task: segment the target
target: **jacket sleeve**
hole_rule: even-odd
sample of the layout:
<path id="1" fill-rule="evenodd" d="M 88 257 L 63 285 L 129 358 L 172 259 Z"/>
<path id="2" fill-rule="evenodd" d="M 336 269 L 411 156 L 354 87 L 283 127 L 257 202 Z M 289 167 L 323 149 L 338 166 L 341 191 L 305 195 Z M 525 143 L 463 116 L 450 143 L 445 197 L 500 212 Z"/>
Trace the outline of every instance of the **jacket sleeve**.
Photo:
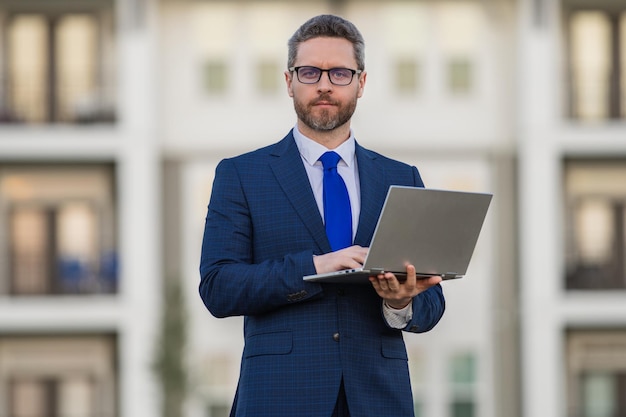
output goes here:
<path id="1" fill-rule="evenodd" d="M 421 293 L 413 299 L 413 314 L 411 320 L 403 330 L 415 333 L 420 333 L 429 331 L 439 322 L 445 310 L 445 300 L 441 286 L 438 284 Z"/>
<path id="2" fill-rule="evenodd" d="M 208 309 L 215 317 L 262 314 L 286 305 L 314 298 L 322 294 L 322 288 L 319 284 L 303 282 L 302 276 L 315 273 L 312 250 L 306 250 L 287 254 L 280 259 L 268 260 L 258 263 L 254 263 L 253 225 L 249 205 L 236 168 L 232 160 L 224 160 L 218 165 L 205 223 L 201 254 L 200 271 L 201 279 L 199 287 L 200 296 Z M 272 215 L 270 206 L 268 215 Z"/>

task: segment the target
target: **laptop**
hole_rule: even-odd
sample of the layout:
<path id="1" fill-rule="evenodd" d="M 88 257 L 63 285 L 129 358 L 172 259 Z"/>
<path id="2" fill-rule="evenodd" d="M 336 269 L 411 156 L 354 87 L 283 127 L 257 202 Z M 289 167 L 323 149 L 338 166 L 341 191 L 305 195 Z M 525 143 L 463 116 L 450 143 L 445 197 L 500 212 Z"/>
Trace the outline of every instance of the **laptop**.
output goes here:
<path id="1" fill-rule="evenodd" d="M 369 276 L 391 271 L 401 280 L 406 280 L 406 265 L 411 264 L 415 266 L 418 278 L 440 275 L 445 280 L 461 278 L 465 276 L 493 194 L 425 188 L 398 186 L 390 186 L 370 246 L 368 253 L 362 268 L 337 271 L 328 273 L 303 276 L 304 280 L 310 282 L 335 283 L 369 283 Z"/>

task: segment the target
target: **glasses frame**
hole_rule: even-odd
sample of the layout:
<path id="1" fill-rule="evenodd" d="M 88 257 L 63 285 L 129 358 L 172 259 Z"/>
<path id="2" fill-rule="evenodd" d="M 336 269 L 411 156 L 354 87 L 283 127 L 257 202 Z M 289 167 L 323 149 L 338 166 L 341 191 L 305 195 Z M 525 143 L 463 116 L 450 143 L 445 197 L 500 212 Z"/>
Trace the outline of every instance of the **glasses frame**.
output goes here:
<path id="1" fill-rule="evenodd" d="M 355 75 L 361 74 L 364 71 L 356 69 L 358 70 L 347 68 L 341 67 L 337 67 L 328 69 L 324 69 L 308 65 L 303 66 L 299 66 L 289 67 L 288 70 L 290 72 L 295 72 L 297 78 L 300 83 L 309 85 L 316 84 L 320 81 L 323 74 L 325 71 L 328 75 L 328 77 L 331 84 L 339 86 L 347 86 L 351 84 L 353 80 Z M 315 82 L 304 81 L 300 80 L 299 75 L 299 68 L 309 68 L 319 70 L 319 76 Z M 349 82 L 345 84 L 338 84 L 333 81 L 330 72 L 336 70 L 346 70 L 351 72 L 351 77 Z"/>

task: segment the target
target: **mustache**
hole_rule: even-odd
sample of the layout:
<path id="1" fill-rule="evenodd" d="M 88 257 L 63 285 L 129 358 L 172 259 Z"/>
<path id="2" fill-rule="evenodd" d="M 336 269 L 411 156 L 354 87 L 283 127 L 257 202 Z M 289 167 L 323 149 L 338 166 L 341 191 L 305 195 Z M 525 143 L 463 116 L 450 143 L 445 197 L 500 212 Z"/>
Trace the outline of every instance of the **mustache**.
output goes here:
<path id="1" fill-rule="evenodd" d="M 338 102 L 334 100 L 327 94 L 322 94 L 314 100 L 310 102 L 310 105 L 316 105 L 321 102 L 327 103 L 332 105 L 336 105 L 339 103 Z"/>

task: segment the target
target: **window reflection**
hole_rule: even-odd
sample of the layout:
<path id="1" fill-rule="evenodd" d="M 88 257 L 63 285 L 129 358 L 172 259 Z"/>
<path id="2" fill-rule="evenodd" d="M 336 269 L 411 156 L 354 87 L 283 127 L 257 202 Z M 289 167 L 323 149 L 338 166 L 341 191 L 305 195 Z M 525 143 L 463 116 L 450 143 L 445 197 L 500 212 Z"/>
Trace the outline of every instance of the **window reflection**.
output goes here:
<path id="1" fill-rule="evenodd" d="M 47 256 L 47 248 L 49 244 L 49 238 L 46 213 L 44 209 L 36 207 L 23 207 L 12 212 L 10 221 L 11 229 L 10 237 L 12 244 L 11 258 L 12 272 L 12 291 L 21 294 L 41 294 L 50 292 L 48 274 L 52 269 Z"/>
<path id="2" fill-rule="evenodd" d="M 267 95 L 273 95 L 278 92 L 281 84 L 282 73 L 278 63 L 272 60 L 266 60 L 262 59 L 257 64 L 257 72 L 256 76 L 257 86 L 257 90 L 261 93 Z"/>
<path id="3" fill-rule="evenodd" d="M 116 371 L 114 367 L 115 338 L 107 335 L 96 336 L 58 337 L 30 336 L 8 337 L 0 338 L 0 369 L 3 369 L 3 382 L 0 387 L 0 415 L 15 417 L 116 417 Z"/>
<path id="4" fill-rule="evenodd" d="M 98 95 L 96 81 L 97 67 L 96 62 L 97 40 L 96 23 L 93 17 L 88 15 L 68 15 L 59 20 L 57 28 L 55 50 L 58 51 L 56 78 L 57 93 L 55 105 L 58 109 L 58 121 L 73 121 L 86 120 L 98 112 Z"/>
<path id="5" fill-rule="evenodd" d="M 454 417 L 474 417 L 476 414 L 476 386 L 477 380 L 476 365 L 476 356 L 470 352 L 460 352 L 450 357 L 449 368 L 449 380 L 451 388 L 450 416 Z"/>
<path id="6" fill-rule="evenodd" d="M 611 46 L 610 31 L 610 23 L 608 18 L 604 13 L 596 11 L 575 12 L 571 20 L 571 42 L 572 68 L 574 104 L 573 112 L 579 119 L 590 120 L 605 119 L 608 115 L 608 110 L 609 99 L 608 95 L 610 70 L 610 50 Z"/>
<path id="7" fill-rule="evenodd" d="M 596 371 L 582 376 L 583 395 L 584 417 L 612 417 L 616 415 L 615 411 L 616 401 L 616 395 L 614 376 L 608 372 L 598 372 Z"/>
<path id="8" fill-rule="evenodd" d="M 46 51 L 47 37 L 46 24 L 43 15 L 19 15 L 9 24 L 8 37 L 8 54 L 9 102 L 13 104 L 10 112 L 15 121 L 22 120 L 35 123 L 45 121 L 48 117 L 46 105 L 46 99 L 49 93 L 46 78 L 48 63 Z M 19 47 L 22 45 L 29 45 L 28 48 Z"/>
<path id="9" fill-rule="evenodd" d="M 626 288 L 626 162 L 610 160 L 606 161 L 570 161 L 566 163 L 565 179 L 566 195 L 566 281 L 566 289 L 607 289 Z"/>
<path id="10" fill-rule="evenodd" d="M 599 9 L 595 10 L 575 10 L 570 13 L 568 25 L 570 89 L 570 111 L 573 118 L 586 121 L 597 121 L 622 118 L 626 117 L 626 45 L 626 11 L 607 10 Z"/>
<path id="11" fill-rule="evenodd" d="M 626 415 L 626 334 L 624 330 L 602 331 L 571 330 L 567 334 L 566 354 L 567 359 L 568 399 L 568 415 L 584 417 L 613 417 Z"/>
<path id="12" fill-rule="evenodd" d="M 414 59 L 406 58 L 408 59 L 398 59 L 395 64 L 395 89 L 400 94 L 412 94 L 419 90 L 420 85 L 420 70 L 418 62 Z"/>
<path id="13" fill-rule="evenodd" d="M 579 252 L 580 263 L 591 267 L 605 264 L 610 261 L 612 248 L 611 243 L 614 239 L 614 235 L 612 213 L 610 201 L 598 198 L 590 198 L 581 202 L 575 212 L 577 237 L 576 241 Z"/>
<path id="14" fill-rule="evenodd" d="M 114 67 L 111 63 L 113 55 L 113 10 L 101 5 L 93 5 L 94 10 L 79 13 L 50 11 L 43 4 L 41 9 L 29 13 L 0 9 L 0 13 L 7 11 L 6 41 L 0 43 L 0 61 L 5 62 L 0 68 L 0 79 L 6 80 L 0 86 L 0 122 L 25 123 L 33 124 L 54 122 L 71 123 L 114 122 Z"/>
<path id="15" fill-rule="evenodd" d="M 0 216 L 6 219 L 10 232 L 5 238 L 6 242 L 0 246 L 8 248 L 9 270 L 0 270 L 0 281 L 8 282 L 7 290 L 16 295 L 51 294 L 79 294 L 112 293 L 117 292 L 117 253 L 115 245 L 115 225 L 112 168 L 105 166 L 83 167 L 37 166 L 6 166 L 0 169 L 0 187 L 2 198 L 6 203 L 0 207 Z"/>
<path id="16" fill-rule="evenodd" d="M 13 381 L 10 385 L 11 393 L 11 398 L 12 409 L 11 414 L 17 417 L 47 417 L 47 410 L 50 405 L 50 385 L 44 380 L 39 380 L 32 378 L 22 378 Z"/>

